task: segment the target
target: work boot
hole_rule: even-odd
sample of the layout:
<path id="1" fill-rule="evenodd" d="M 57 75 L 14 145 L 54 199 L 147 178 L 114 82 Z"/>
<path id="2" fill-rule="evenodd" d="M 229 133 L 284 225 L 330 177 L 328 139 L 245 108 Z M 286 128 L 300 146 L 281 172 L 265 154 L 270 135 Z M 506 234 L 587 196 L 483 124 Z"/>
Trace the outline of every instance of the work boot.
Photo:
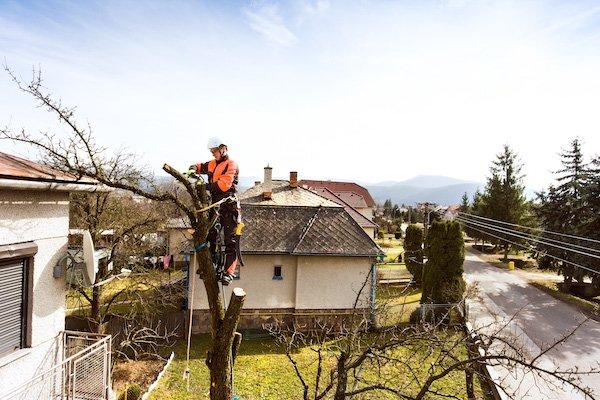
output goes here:
<path id="1" fill-rule="evenodd" d="M 223 286 L 228 286 L 232 281 L 234 277 L 234 276 L 225 271 L 222 275 L 220 281 L 221 282 Z"/>

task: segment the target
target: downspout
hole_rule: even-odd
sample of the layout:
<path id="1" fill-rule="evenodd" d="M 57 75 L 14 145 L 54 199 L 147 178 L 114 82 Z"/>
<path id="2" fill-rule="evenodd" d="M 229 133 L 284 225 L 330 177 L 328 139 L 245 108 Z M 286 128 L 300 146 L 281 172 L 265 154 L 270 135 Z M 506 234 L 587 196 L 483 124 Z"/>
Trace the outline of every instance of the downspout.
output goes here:
<path id="1" fill-rule="evenodd" d="M 377 263 L 372 261 L 371 268 L 371 273 L 370 308 L 370 324 L 371 328 L 376 328 L 377 323 L 376 318 L 376 297 L 377 281 L 376 277 L 377 273 Z"/>

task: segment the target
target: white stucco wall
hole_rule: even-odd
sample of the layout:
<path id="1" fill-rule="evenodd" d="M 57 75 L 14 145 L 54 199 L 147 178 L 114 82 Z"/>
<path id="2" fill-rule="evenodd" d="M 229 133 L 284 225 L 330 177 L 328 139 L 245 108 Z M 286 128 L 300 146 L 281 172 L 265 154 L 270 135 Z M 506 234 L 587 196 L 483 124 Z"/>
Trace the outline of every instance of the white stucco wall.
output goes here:
<path id="1" fill-rule="evenodd" d="M 304 256 L 298 258 L 296 304 L 296 309 L 345 309 L 352 308 L 357 295 L 371 268 L 371 263 L 368 257 L 342 257 L 338 256 L 320 257 L 312 257 Z M 363 294 L 360 306 L 369 307 L 370 281 L 361 294 Z"/>
<path id="2" fill-rule="evenodd" d="M 52 364 L 50 358 L 55 337 L 64 329 L 65 311 L 65 283 L 63 278 L 57 279 L 53 278 L 53 267 L 67 248 L 69 221 L 69 210 L 68 193 L 54 192 L 18 191 L 0 189 L 0 245 L 19 243 L 33 241 L 38 245 L 38 252 L 34 258 L 32 313 L 32 348 L 20 350 L 0 358 L 0 380 L 3 384 L 0 393 L 8 389 L 7 385 L 16 386 L 40 372 L 46 366 L 42 361 Z"/>
<path id="3" fill-rule="evenodd" d="M 296 267 L 297 257 L 284 255 L 243 255 L 245 265 L 240 270 L 240 279 L 232 282 L 225 290 L 226 301 L 229 302 L 233 287 L 241 287 L 246 291 L 247 295 L 244 305 L 244 309 L 295 308 L 296 284 Z M 194 272 L 195 283 L 194 309 L 208 309 L 206 293 L 203 283 Z M 274 265 L 282 265 L 282 280 L 273 280 Z"/>
<path id="4" fill-rule="evenodd" d="M 246 265 L 241 268 L 241 279 L 233 281 L 231 285 L 225 289 L 226 300 L 229 301 L 232 288 L 241 287 L 248 293 L 243 309 L 262 309 L 285 308 L 308 309 L 337 309 L 352 308 L 356 297 L 371 268 L 371 263 L 368 257 L 305 256 L 245 255 L 244 260 Z M 202 281 L 194 274 L 195 295 L 193 309 L 208 309 L 205 290 Z M 274 265 L 282 265 L 283 280 L 272 280 Z M 367 308 L 370 292 L 370 282 L 363 292 L 362 306 Z"/>

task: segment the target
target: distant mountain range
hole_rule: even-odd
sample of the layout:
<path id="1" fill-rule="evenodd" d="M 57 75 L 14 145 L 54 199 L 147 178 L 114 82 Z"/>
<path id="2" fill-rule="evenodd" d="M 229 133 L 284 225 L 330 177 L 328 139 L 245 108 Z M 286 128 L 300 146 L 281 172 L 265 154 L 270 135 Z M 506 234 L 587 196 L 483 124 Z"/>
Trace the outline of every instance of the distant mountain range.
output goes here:
<path id="1" fill-rule="evenodd" d="M 447 205 L 460 204 L 462 195 L 466 192 L 470 199 L 478 188 L 483 189 L 484 184 L 477 182 L 467 181 L 449 177 L 433 175 L 422 175 L 403 181 L 388 181 L 375 184 L 363 184 L 378 203 L 382 203 L 387 199 L 391 199 L 393 203 L 399 204 L 412 205 L 422 202 L 430 202 L 442 205 Z"/>
<path id="2" fill-rule="evenodd" d="M 386 181 L 373 184 L 369 183 L 357 182 L 367 188 L 377 203 L 382 203 L 389 198 L 396 204 L 414 205 L 421 202 L 430 202 L 442 205 L 447 205 L 460 204 L 462 195 L 466 192 L 471 200 L 477 188 L 483 189 L 485 184 L 476 182 L 462 180 L 449 177 L 433 175 L 420 175 L 404 181 Z M 254 182 L 262 179 L 255 176 L 240 176 L 239 179 L 238 189 L 241 193 L 250 187 L 254 186 Z M 173 178 L 166 176 L 162 176 L 158 178 L 162 182 L 169 182 Z"/>

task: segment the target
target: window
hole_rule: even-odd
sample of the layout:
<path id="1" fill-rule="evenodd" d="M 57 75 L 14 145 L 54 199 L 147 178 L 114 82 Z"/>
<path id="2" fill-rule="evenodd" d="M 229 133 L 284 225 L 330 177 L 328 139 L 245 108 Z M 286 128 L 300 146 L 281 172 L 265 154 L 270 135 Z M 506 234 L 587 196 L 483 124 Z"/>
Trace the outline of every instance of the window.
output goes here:
<path id="1" fill-rule="evenodd" d="M 275 265 L 274 267 L 273 280 L 281 280 L 283 279 L 282 272 L 282 266 L 280 265 Z"/>
<path id="2" fill-rule="evenodd" d="M 0 357 L 22 348 L 30 347 L 31 343 L 32 283 L 33 254 L 37 251 L 37 246 L 33 243 L 24 243 L 24 244 L 0 246 Z"/>

